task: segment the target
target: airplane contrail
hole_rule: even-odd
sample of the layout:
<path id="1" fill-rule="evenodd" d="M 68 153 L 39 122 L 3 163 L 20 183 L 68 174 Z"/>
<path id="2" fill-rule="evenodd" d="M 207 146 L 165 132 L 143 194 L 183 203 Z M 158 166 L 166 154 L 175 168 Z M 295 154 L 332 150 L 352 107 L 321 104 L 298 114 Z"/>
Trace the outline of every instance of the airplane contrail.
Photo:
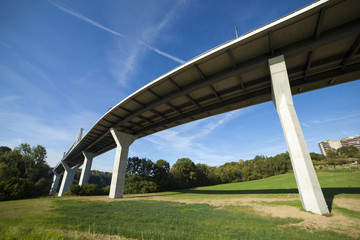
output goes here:
<path id="1" fill-rule="evenodd" d="M 104 26 L 97 22 L 87 17 L 82 15 L 71 9 L 65 7 L 59 4 L 52 1 L 48 1 L 60 10 L 73 16 L 92 25 L 97 27 L 98 28 L 113 34 L 119 37 L 126 39 L 131 39 L 125 35 L 124 35 Z M 138 44 L 142 45 L 154 52 L 158 54 L 168 58 L 181 64 L 183 64 L 185 61 L 168 53 L 164 52 L 141 41 L 135 40 Z"/>

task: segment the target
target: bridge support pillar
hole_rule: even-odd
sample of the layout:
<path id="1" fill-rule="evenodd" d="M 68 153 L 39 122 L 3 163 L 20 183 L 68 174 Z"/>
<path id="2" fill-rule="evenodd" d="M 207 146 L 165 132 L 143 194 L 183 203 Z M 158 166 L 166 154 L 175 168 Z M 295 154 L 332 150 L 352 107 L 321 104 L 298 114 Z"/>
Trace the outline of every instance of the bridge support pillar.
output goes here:
<path id="1" fill-rule="evenodd" d="M 279 115 L 289 152 L 294 173 L 303 207 L 307 211 L 319 214 L 324 214 L 329 213 L 327 205 L 315 172 L 308 150 L 293 103 L 289 80 L 284 57 L 283 55 L 268 60 L 271 76 L 273 100 Z"/>
<path id="2" fill-rule="evenodd" d="M 62 164 L 64 168 L 65 169 L 64 174 L 60 188 L 58 195 L 60 197 L 66 192 L 68 192 L 69 188 L 72 184 L 73 183 L 76 171 L 80 166 L 81 165 L 77 165 L 71 168 L 63 161 L 61 161 Z"/>
<path id="3" fill-rule="evenodd" d="M 111 128 L 110 131 L 117 145 L 113 171 L 109 195 L 109 198 L 121 198 L 123 197 L 125 177 L 126 172 L 126 168 L 128 156 L 128 151 L 131 144 L 136 140 L 137 136 L 132 135 L 121 132 L 114 128 Z"/>
<path id="4" fill-rule="evenodd" d="M 83 152 L 84 157 L 84 161 L 82 170 L 79 182 L 79 185 L 82 186 L 86 184 L 88 184 L 89 177 L 91 172 L 91 168 L 93 160 L 93 159 L 96 155 L 96 154 L 83 151 L 82 154 Z"/>
<path id="5" fill-rule="evenodd" d="M 59 174 L 54 171 L 53 174 L 54 172 L 52 187 L 51 185 L 50 195 L 52 195 L 52 196 L 56 194 L 57 189 L 58 189 L 61 177 L 63 173 L 61 173 Z"/>

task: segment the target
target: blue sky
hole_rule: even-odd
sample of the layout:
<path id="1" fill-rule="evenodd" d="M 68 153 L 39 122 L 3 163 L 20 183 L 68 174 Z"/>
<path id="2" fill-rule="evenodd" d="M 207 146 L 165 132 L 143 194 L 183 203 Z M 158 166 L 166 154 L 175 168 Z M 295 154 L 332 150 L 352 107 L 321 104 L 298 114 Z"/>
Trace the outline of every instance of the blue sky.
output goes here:
<path id="1" fill-rule="evenodd" d="M 108 109 L 147 83 L 194 57 L 235 37 L 235 26 L 240 35 L 252 30 L 306 5 L 312 1 L 264 0 L 239 1 L 233 0 L 183 0 L 135 1 L 109 0 L 104 1 L 72 0 L 52 1 L 0 0 L 0 145 L 13 148 L 24 142 L 34 145 L 44 145 L 48 152 L 48 162 L 52 167 L 60 160 L 62 155 L 72 144 L 80 128 L 84 128 L 85 134 Z M 146 157 L 153 160 L 164 159 L 173 164 L 178 158 L 189 157 L 196 163 L 204 163 L 215 166 L 226 162 L 251 159 L 256 155 L 272 156 L 286 151 L 286 145 L 278 116 L 273 103 L 269 102 L 255 106 L 197 121 L 142 138 L 134 142 L 130 149 L 129 156 Z M 319 152 L 317 143 L 330 138 L 335 139 L 360 135 L 360 80 L 353 82 L 294 96 L 295 107 L 310 151 Z M 94 159 L 93 169 L 111 171 L 113 166 L 114 150 Z"/>

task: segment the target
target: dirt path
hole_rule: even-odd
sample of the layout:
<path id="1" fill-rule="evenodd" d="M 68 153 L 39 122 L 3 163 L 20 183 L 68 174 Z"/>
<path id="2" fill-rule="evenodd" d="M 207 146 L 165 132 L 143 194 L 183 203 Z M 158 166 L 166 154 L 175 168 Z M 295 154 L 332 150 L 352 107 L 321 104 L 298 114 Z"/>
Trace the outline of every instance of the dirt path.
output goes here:
<path id="1" fill-rule="evenodd" d="M 69 199 L 100 201 L 119 201 L 142 200 L 170 201 L 191 204 L 199 203 L 208 204 L 220 208 L 231 205 L 240 206 L 250 206 L 256 214 L 284 218 L 297 218 L 302 220 L 301 222 L 291 225 L 300 227 L 308 231 L 321 230 L 329 230 L 348 235 L 355 238 L 360 238 L 360 218 L 349 217 L 336 210 L 333 210 L 331 216 L 323 216 L 303 211 L 298 208 L 287 205 L 270 205 L 271 202 L 282 202 L 282 200 L 277 198 L 243 198 L 221 199 L 209 199 L 197 200 L 185 199 L 175 200 L 159 196 L 137 197 L 126 197 L 122 199 L 110 199 L 106 196 L 92 196 L 88 197 L 72 197 Z M 354 211 L 360 211 L 360 199 L 344 198 L 335 198 L 333 204 L 339 207 L 348 209 Z M 283 199 L 284 202 L 294 201 L 298 201 L 298 198 Z"/>
<path id="2" fill-rule="evenodd" d="M 317 214 L 313 214 L 308 212 L 302 211 L 298 208 L 290 206 L 284 205 L 276 206 L 272 206 L 261 204 L 250 204 L 253 208 L 255 212 L 264 215 L 269 215 L 273 217 L 288 218 L 299 218 L 303 220 L 302 222 L 291 225 L 300 227 L 308 231 L 321 230 L 329 230 L 348 235 L 352 237 L 356 238 L 360 237 L 360 218 L 351 218 L 342 214 L 342 213 L 336 210 L 332 212 L 331 216 L 322 216 Z M 341 202 L 340 200 L 337 201 Z"/>

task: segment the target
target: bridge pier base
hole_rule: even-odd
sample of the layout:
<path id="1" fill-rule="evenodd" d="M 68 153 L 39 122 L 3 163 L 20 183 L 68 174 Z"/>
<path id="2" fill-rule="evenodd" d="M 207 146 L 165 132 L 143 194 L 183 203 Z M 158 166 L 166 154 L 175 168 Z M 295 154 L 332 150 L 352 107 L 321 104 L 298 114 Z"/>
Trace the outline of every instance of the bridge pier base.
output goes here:
<path id="1" fill-rule="evenodd" d="M 125 177 L 129 146 L 137 139 L 137 136 L 132 135 L 121 132 L 114 128 L 111 128 L 110 131 L 117 145 L 113 171 L 109 195 L 109 198 L 121 198 L 123 197 Z"/>
<path id="2" fill-rule="evenodd" d="M 294 106 L 284 56 L 282 55 L 268 60 L 271 76 L 273 101 L 278 112 L 288 148 L 295 177 L 302 203 L 304 210 L 319 214 L 324 214 L 329 213 L 327 205 L 315 172 L 302 131 L 300 125 Z"/>
<path id="3" fill-rule="evenodd" d="M 53 195 L 51 196 L 55 195 L 57 189 L 58 189 L 61 177 L 64 174 L 62 173 L 59 174 L 54 171 L 53 174 L 54 172 L 52 187 L 51 185 L 50 195 Z"/>
<path id="4" fill-rule="evenodd" d="M 63 161 L 61 161 L 62 164 L 64 168 L 65 169 L 64 174 L 60 188 L 58 195 L 60 198 L 64 193 L 69 191 L 69 188 L 73 183 L 76 171 L 80 166 L 81 165 L 77 165 L 72 168 L 71 168 Z"/>
<path id="5" fill-rule="evenodd" d="M 83 151 L 84 159 L 83 167 L 80 178 L 79 183 L 80 186 L 82 186 L 86 184 L 88 184 L 89 177 L 91 172 L 91 168 L 93 160 L 93 159 L 96 155 L 96 154 Z"/>

